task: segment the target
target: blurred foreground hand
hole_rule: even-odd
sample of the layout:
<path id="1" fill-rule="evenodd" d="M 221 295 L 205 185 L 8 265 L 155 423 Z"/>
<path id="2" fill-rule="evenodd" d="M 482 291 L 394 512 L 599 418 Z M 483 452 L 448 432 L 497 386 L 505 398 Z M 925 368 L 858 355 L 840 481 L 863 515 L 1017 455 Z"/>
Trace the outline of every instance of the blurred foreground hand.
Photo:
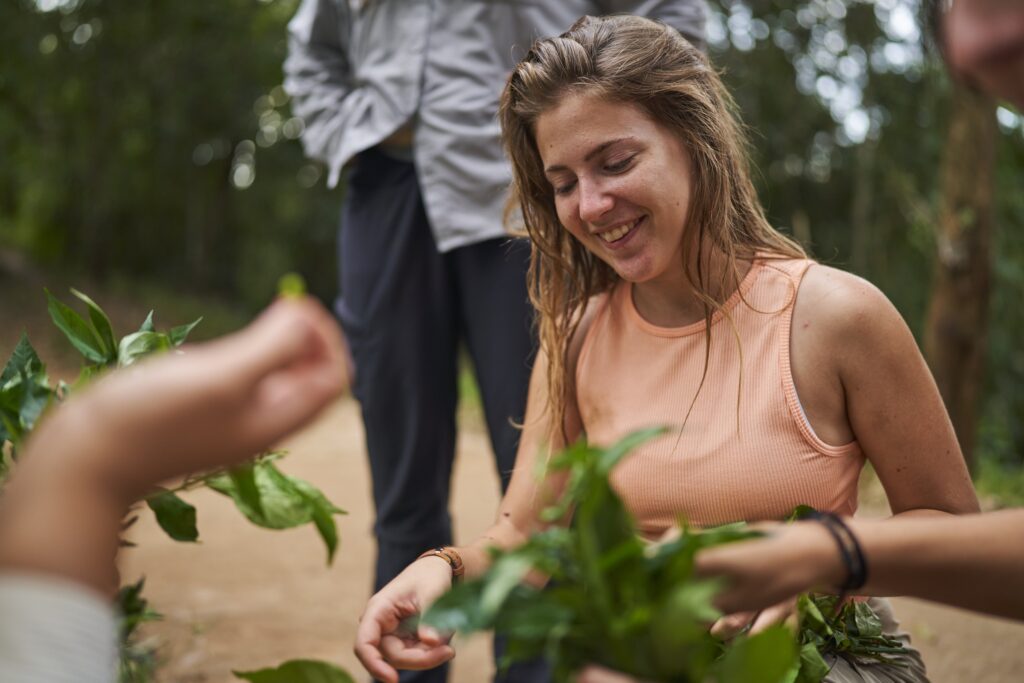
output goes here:
<path id="1" fill-rule="evenodd" d="M 304 297 L 278 300 L 244 330 L 212 342 L 184 347 L 181 352 L 157 357 L 107 375 L 47 414 L 27 443 L 0 504 L 0 570 L 44 573 L 68 578 L 108 594 L 117 586 L 113 564 L 117 549 L 120 521 L 127 507 L 167 479 L 243 462 L 308 423 L 349 386 L 350 364 L 341 332 L 328 312 L 314 300 Z"/>

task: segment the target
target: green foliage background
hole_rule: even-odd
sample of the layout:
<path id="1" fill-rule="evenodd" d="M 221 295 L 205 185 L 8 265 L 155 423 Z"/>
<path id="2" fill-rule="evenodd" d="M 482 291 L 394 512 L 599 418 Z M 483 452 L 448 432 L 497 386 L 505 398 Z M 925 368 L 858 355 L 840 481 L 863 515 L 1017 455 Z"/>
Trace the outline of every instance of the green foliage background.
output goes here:
<path id="1" fill-rule="evenodd" d="M 88 0 L 10 0 L 0 6 L 0 249 L 18 251 L 45 266 L 103 281 L 144 280 L 175 289 L 234 299 L 251 311 L 272 297 L 277 276 L 292 269 L 306 273 L 312 292 L 327 300 L 335 294 L 335 229 L 341 193 L 325 190 L 321 168 L 305 160 L 296 138 L 301 131 L 280 85 L 286 26 L 297 0 L 224 0 L 212 3 Z M 723 69 L 751 132 L 760 191 L 773 222 L 797 235 L 823 261 L 862 274 L 882 288 L 919 333 L 930 288 L 937 181 L 949 88 L 945 73 L 923 46 L 916 24 L 920 0 L 711 0 L 710 52 Z M 1020 469 L 1024 461 L 1024 354 L 1017 340 L 1024 331 L 1024 192 L 1024 136 L 1019 116 L 1007 109 L 1002 112 L 989 385 L 978 438 L 988 474 Z"/>

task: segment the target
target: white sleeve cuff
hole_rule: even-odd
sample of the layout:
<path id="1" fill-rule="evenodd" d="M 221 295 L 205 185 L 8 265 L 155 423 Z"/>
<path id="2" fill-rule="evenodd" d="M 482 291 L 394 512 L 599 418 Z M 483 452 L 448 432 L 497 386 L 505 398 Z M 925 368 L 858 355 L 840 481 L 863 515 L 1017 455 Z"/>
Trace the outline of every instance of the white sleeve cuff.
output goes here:
<path id="1" fill-rule="evenodd" d="M 112 605 L 94 591 L 67 579 L 27 573 L 0 573 L 0 680 L 4 683 L 113 683 L 116 679 L 118 652 L 117 636 L 118 620 Z"/>

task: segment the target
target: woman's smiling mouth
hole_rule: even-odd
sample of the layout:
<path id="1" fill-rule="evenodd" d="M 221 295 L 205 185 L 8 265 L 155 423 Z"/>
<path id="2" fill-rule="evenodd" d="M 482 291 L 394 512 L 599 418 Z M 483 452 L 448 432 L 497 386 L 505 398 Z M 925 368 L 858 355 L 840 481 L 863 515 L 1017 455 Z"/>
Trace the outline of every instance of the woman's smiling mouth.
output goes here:
<path id="1" fill-rule="evenodd" d="M 610 246 L 617 246 L 641 224 L 645 218 L 645 215 L 612 229 L 597 233 L 597 236 L 605 243 Z"/>

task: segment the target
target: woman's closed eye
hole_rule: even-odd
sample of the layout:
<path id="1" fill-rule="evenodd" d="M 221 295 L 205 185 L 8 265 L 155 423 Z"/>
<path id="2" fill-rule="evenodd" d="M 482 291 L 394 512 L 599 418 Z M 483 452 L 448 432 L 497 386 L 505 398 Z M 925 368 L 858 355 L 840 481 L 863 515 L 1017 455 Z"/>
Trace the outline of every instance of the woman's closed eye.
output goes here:
<path id="1" fill-rule="evenodd" d="M 633 154 L 623 159 L 616 161 L 607 163 L 604 167 L 605 172 L 616 174 L 622 173 L 629 169 L 633 164 L 637 155 Z"/>
<path id="2" fill-rule="evenodd" d="M 568 195 L 572 191 L 576 184 L 575 180 L 559 183 L 553 183 L 555 195 Z"/>

